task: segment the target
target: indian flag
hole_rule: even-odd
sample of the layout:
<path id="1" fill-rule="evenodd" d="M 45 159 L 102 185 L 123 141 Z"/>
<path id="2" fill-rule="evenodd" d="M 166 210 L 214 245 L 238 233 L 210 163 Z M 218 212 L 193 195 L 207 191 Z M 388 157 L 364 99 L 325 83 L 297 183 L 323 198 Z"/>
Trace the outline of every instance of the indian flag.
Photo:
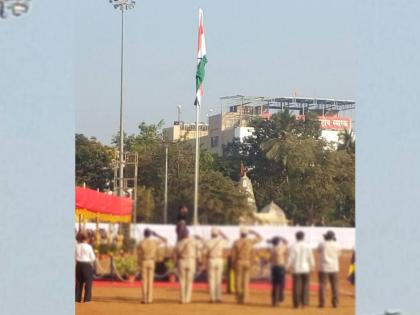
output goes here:
<path id="1" fill-rule="evenodd" d="M 203 12 L 201 8 L 199 10 L 199 17 L 198 40 L 198 51 L 197 60 L 196 83 L 196 99 L 194 104 L 199 106 L 202 104 L 203 88 L 203 82 L 205 74 L 205 66 L 207 62 L 206 50 L 204 30 L 203 17 Z"/>

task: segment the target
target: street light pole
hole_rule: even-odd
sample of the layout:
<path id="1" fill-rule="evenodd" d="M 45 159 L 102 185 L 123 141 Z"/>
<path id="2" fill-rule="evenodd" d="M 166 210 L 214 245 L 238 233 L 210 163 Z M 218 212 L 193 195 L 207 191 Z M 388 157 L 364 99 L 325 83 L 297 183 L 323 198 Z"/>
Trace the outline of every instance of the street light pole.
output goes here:
<path id="1" fill-rule="evenodd" d="M 164 203 L 164 224 L 167 224 L 167 220 L 168 202 L 168 145 L 166 145 L 165 150 L 165 184 Z"/>

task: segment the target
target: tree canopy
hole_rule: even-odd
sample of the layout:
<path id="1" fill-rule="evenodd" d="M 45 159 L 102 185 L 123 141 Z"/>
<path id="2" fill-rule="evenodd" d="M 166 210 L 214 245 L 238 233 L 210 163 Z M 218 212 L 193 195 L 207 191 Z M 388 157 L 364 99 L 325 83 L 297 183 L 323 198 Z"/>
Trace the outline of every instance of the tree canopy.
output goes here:
<path id="1" fill-rule="evenodd" d="M 287 111 L 272 115 L 270 120 L 256 119 L 251 124 L 254 129 L 253 135 L 242 141 L 236 139 L 224 147 L 223 156 L 219 157 L 203 149 L 200 150 L 199 221 L 203 223 L 216 224 L 237 224 L 241 216 L 249 216 L 252 211 L 248 205 L 246 196 L 238 185 L 241 162 L 246 166 L 253 185 L 257 208 L 261 209 L 272 200 L 284 209 L 288 218 L 295 224 L 309 225 L 354 226 L 355 222 L 355 141 L 351 131 L 344 131 L 339 136 L 340 141 L 337 147 L 326 142 L 321 136 L 320 122 L 313 113 L 307 113 L 303 119 L 297 119 Z M 194 177 L 194 147 L 189 141 L 180 141 L 173 143 L 165 143 L 162 130 L 163 122 L 148 124 L 141 122 L 136 134 L 124 135 L 125 150 L 139 153 L 139 167 L 137 187 L 137 218 L 143 222 L 159 223 L 163 220 L 165 164 L 165 148 L 168 147 L 168 221 L 174 223 L 177 208 L 181 205 L 187 205 L 192 216 Z M 103 145 L 94 138 L 89 139 L 79 133 L 76 137 L 76 181 L 79 185 L 84 182 L 91 188 L 107 189 L 112 174 L 112 160 L 114 148 Z M 118 134 L 112 140 L 116 146 L 119 139 Z"/>
<path id="2" fill-rule="evenodd" d="M 89 139 L 82 134 L 75 134 L 75 177 L 77 186 L 85 183 L 89 188 L 103 190 L 109 188 L 109 186 L 113 176 L 112 164 L 113 154 L 113 149 L 102 144 L 93 137 Z"/>
<path id="3" fill-rule="evenodd" d="M 138 128 L 138 133 L 124 137 L 125 151 L 138 152 L 139 160 L 137 196 L 137 217 L 141 222 L 159 223 L 163 222 L 165 163 L 165 147 L 168 147 L 168 222 L 175 222 L 179 205 L 185 205 L 190 209 L 189 214 L 191 221 L 194 195 L 194 147 L 187 142 L 183 141 L 172 143 L 164 143 L 162 135 L 162 122 L 146 125 L 143 121 Z M 200 152 L 199 222 L 211 224 L 238 224 L 240 216 L 249 216 L 251 210 L 246 201 L 246 196 L 237 183 L 219 170 L 217 158 L 202 148 Z M 100 170 L 110 166 L 112 154 L 106 157 L 96 153 L 99 151 L 103 153 L 108 152 L 108 147 L 102 145 L 94 139 L 90 140 L 82 135 L 76 135 L 76 173 L 84 176 L 77 176 L 79 182 L 85 181 L 89 187 L 102 189 L 106 176 Z M 119 138 L 117 133 L 112 142 L 117 145 Z M 78 154 L 87 150 L 90 154 Z M 91 177 L 98 180 L 86 180 Z M 98 157 L 99 161 L 94 160 Z"/>
<path id="4" fill-rule="evenodd" d="M 236 167 L 241 160 L 249 169 L 248 175 L 253 184 L 257 207 L 261 208 L 271 201 L 275 202 L 283 208 L 288 216 L 295 224 L 306 225 L 328 225 L 351 226 L 355 225 L 354 210 L 355 205 L 354 198 L 354 149 L 354 145 L 339 145 L 337 150 L 322 138 L 320 124 L 316 116 L 310 113 L 306 115 L 304 119 L 297 119 L 288 112 L 284 111 L 273 115 L 270 120 L 255 120 L 252 124 L 255 130 L 253 136 L 247 138 L 242 143 L 236 140 L 224 148 L 222 167 L 226 174 L 235 179 Z"/>

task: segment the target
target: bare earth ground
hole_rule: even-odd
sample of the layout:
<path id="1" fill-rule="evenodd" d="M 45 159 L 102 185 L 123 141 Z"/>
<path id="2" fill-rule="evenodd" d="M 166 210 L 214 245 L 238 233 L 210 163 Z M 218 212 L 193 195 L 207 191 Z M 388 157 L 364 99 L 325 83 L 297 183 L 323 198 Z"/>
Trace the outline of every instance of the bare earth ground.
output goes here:
<path id="1" fill-rule="evenodd" d="M 93 292 L 93 302 L 85 304 L 76 303 L 76 315 L 115 315 L 122 314 L 126 315 L 143 314 L 174 315 L 190 315 L 194 314 L 207 315 L 222 315 L 226 314 L 241 315 L 265 315 L 275 314 L 290 315 L 294 314 L 317 315 L 355 315 L 355 306 L 354 287 L 349 284 L 346 280 L 350 257 L 350 253 L 344 253 L 340 263 L 341 267 L 340 278 L 340 307 L 334 310 L 330 305 L 329 287 L 328 289 L 327 302 L 327 307 L 323 309 L 318 308 L 318 296 L 317 292 L 311 292 L 310 299 L 310 306 L 304 309 L 297 309 L 292 308 L 291 294 L 290 290 L 286 290 L 285 302 L 280 307 L 276 308 L 271 307 L 271 303 L 270 292 L 266 290 L 251 290 L 250 302 L 245 305 L 237 305 L 234 301 L 234 296 L 229 294 L 224 294 L 224 304 L 208 304 L 208 292 L 202 289 L 193 291 L 193 303 L 186 305 L 179 304 L 179 290 L 171 288 L 155 288 L 154 303 L 149 305 L 140 304 L 141 288 L 114 288 L 116 287 L 102 288 L 94 287 Z M 311 277 L 312 282 L 317 282 L 317 277 L 315 273 Z"/>

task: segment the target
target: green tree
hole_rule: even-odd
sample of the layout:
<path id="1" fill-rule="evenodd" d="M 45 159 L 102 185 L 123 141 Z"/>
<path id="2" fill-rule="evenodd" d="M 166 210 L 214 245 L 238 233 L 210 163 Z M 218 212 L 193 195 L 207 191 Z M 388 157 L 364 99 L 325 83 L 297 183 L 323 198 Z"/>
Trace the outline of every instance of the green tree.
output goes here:
<path id="1" fill-rule="evenodd" d="M 192 213 L 194 182 L 194 146 L 185 141 L 181 141 L 173 143 L 163 143 L 162 122 L 150 125 L 143 122 L 139 125 L 138 134 L 126 136 L 126 150 L 139 153 L 138 200 L 138 218 L 146 222 L 163 222 L 165 162 L 165 147 L 168 147 L 168 216 L 169 222 L 174 222 L 177 214 L 177 208 L 182 204 L 187 205 Z M 199 218 L 200 222 L 227 224 L 237 222 L 241 214 L 246 215 L 249 210 L 246 205 L 244 195 L 237 186 L 235 182 L 218 170 L 218 160 L 206 150 L 200 150 L 200 167 Z M 147 198 L 142 205 L 141 198 Z"/>
<path id="2" fill-rule="evenodd" d="M 149 222 L 153 220 L 154 213 L 155 209 L 155 203 L 153 195 L 153 190 L 152 188 L 148 188 L 144 186 L 139 185 L 137 188 L 137 205 L 136 209 L 137 213 L 137 220 L 141 222 Z"/>
<path id="3" fill-rule="evenodd" d="M 334 180 L 336 184 L 336 199 L 335 197 L 336 206 L 335 211 L 331 213 L 328 219 L 331 225 L 355 226 L 355 154 L 342 150 L 334 151 L 331 155 L 330 163 L 334 167 L 335 173 Z"/>
<path id="4" fill-rule="evenodd" d="M 75 134 L 75 162 L 76 184 L 81 186 L 84 182 L 89 188 L 103 190 L 109 188 L 109 184 L 113 177 L 113 173 L 111 164 L 113 156 L 113 149 L 102 144 L 93 137 L 89 139 L 82 134 Z"/>
<path id="5" fill-rule="evenodd" d="M 288 110 L 272 115 L 271 120 L 257 119 L 251 122 L 254 132 L 252 136 L 247 138 L 241 144 L 237 138 L 231 143 L 224 147 L 224 153 L 219 163 L 221 171 L 235 180 L 239 180 L 239 170 L 241 161 L 248 169 L 248 177 L 252 180 L 257 207 L 261 208 L 270 202 L 273 201 L 282 206 L 288 216 L 292 216 L 297 206 L 293 203 L 290 193 L 290 188 L 287 182 L 287 175 L 286 168 L 280 163 L 268 158 L 261 145 L 271 139 L 285 138 L 289 135 L 299 135 L 300 138 L 311 138 L 318 139 L 321 133 L 319 121 L 311 114 L 307 115 L 305 120 L 297 120 Z"/>
<path id="6" fill-rule="evenodd" d="M 321 138 L 321 132 L 320 123 L 315 114 L 309 113 L 302 119 L 297 119 L 286 111 L 273 115 L 270 120 L 256 120 L 251 124 L 254 128 L 254 135 L 241 142 L 236 140 L 224 147 L 224 156 L 220 159 L 219 168 L 225 174 L 233 178 L 239 174 L 239 166 L 242 161 L 249 170 L 248 174 L 253 184 L 258 209 L 262 207 L 272 200 L 281 205 L 289 218 L 297 224 L 305 224 L 354 226 L 354 150 L 336 150 Z"/>
<path id="7" fill-rule="evenodd" d="M 289 134 L 280 138 L 268 140 L 262 146 L 268 158 L 277 162 L 284 168 L 286 176 L 286 188 L 290 194 L 290 198 L 294 205 L 296 205 L 294 214 L 292 213 L 295 223 L 310 225 L 323 223 L 323 211 L 334 206 L 334 197 L 335 189 L 332 170 L 329 161 L 329 157 L 330 151 L 325 149 L 326 143 L 321 140 L 312 138 L 300 139 L 298 135 Z"/>
<path id="8" fill-rule="evenodd" d="M 349 153 L 355 153 L 355 145 L 354 134 L 352 130 L 345 129 L 345 130 L 339 133 L 339 139 L 338 150 L 345 150 Z"/>

